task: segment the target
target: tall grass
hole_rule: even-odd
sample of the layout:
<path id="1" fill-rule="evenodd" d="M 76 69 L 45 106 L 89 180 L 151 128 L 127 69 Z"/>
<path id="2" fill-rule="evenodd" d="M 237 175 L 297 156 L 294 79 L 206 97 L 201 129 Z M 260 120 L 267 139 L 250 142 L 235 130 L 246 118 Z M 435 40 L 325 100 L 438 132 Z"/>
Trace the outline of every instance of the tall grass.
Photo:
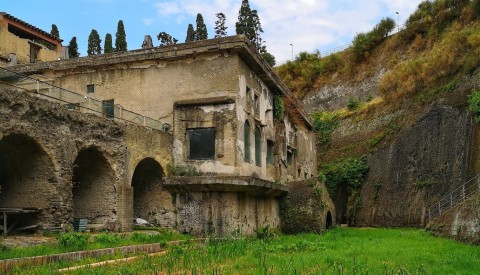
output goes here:
<path id="1" fill-rule="evenodd" d="M 76 274 L 133 274 L 137 273 L 198 274 L 357 274 L 473 274 L 480 269 L 480 247 L 467 245 L 450 240 L 434 237 L 421 230 L 413 229 L 349 229 L 342 228 L 329 231 L 323 235 L 309 234 L 278 237 L 268 242 L 252 239 L 221 241 L 212 241 L 201 246 L 192 244 L 171 247 L 166 255 L 152 258 L 146 257 L 136 262 L 126 263 L 95 269 L 77 270 Z"/>

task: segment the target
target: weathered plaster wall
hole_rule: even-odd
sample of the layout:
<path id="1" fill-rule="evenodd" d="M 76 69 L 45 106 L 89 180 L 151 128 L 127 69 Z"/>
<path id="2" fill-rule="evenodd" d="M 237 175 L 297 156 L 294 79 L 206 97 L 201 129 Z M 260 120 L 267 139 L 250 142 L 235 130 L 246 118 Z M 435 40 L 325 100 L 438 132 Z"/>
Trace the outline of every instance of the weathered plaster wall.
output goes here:
<path id="1" fill-rule="evenodd" d="M 237 75 L 237 69 L 238 56 L 217 53 L 194 56 L 178 61 L 151 60 L 133 63 L 116 64 L 87 69 L 62 71 L 48 71 L 44 75 L 52 80 L 53 84 L 78 93 L 87 94 L 87 85 L 95 85 L 95 92 L 87 96 L 100 100 L 107 100 L 114 99 L 116 104 L 120 105 L 124 108 L 169 123 L 173 122 L 173 105 L 174 101 L 200 98 L 222 96 L 235 96 L 238 90 Z"/>
<path id="2" fill-rule="evenodd" d="M 194 192 L 177 194 L 176 202 L 178 211 L 178 223 L 177 227 L 179 231 L 196 235 L 212 235 L 226 236 L 236 234 L 243 234 L 248 235 L 253 233 L 260 228 L 267 225 L 271 228 L 278 228 L 280 224 L 278 199 L 274 198 L 260 197 L 244 193 L 230 192 L 210 192 L 206 193 Z"/>

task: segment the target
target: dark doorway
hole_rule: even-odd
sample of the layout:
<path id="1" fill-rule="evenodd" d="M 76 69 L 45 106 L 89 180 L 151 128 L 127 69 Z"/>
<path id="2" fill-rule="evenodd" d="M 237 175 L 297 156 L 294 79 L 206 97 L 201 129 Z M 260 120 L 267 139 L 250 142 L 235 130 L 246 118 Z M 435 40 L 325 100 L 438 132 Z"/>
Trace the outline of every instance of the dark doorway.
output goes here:
<path id="1" fill-rule="evenodd" d="M 114 99 L 110 99 L 112 100 L 106 100 L 102 101 L 102 106 L 103 112 L 106 118 L 114 118 Z"/>
<path id="2" fill-rule="evenodd" d="M 330 211 L 327 211 L 325 222 L 325 228 L 327 229 L 331 229 L 333 226 L 333 221 L 332 216 Z"/>

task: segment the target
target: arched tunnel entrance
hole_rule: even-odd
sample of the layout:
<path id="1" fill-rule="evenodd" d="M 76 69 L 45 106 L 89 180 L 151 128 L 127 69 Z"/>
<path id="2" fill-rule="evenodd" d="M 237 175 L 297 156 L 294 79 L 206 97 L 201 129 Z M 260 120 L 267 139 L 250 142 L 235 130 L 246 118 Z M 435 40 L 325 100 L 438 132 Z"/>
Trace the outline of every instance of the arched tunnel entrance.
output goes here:
<path id="1" fill-rule="evenodd" d="M 171 200 L 171 196 L 168 192 L 163 190 L 162 184 L 162 180 L 164 173 L 160 164 L 152 158 L 146 158 L 139 162 L 134 171 L 132 182 L 134 202 L 134 218 L 141 218 L 146 220 L 151 223 L 158 224 L 162 224 L 161 217 L 161 212 L 166 201 Z"/>
<path id="2" fill-rule="evenodd" d="M 72 191 L 73 203 L 73 219 L 88 219 L 89 224 L 103 224 L 111 218 L 116 218 L 116 209 L 115 174 L 109 163 L 100 151 L 94 147 L 81 150 L 78 155 L 73 166 L 73 187 Z"/>
<path id="3" fill-rule="evenodd" d="M 20 134 L 12 134 L 0 139 L 0 208 L 41 208 L 41 212 L 34 214 L 22 215 L 17 227 L 36 224 L 39 222 L 48 227 L 54 223 L 52 215 L 53 210 L 51 208 L 58 200 L 57 192 L 54 184 L 57 180 L 55 176 L 55 171 L 53 163 L 51 159 L 48 155 L 34 139 L 26 135 Z"/>
<path id="4" fill-rule="evenodd" d="M 331 229 L 333 226 L 333 221 L 332 216 L 330 211 L 327 211 L 327 212 L 325 220 L 325 228 L 327 229 Z"/>

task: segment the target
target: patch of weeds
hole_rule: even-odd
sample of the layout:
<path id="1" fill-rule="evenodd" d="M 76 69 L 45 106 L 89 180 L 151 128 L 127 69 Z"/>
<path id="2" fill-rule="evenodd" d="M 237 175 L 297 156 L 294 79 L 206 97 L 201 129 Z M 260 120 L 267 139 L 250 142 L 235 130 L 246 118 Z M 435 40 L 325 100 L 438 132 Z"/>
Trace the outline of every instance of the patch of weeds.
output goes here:
<path id="1" fill-rule="evenodd" d="M 77 232 L 71 232 L 67 233 L 62 233 L 56 236 L 59 246 L 61 246 L 67 248 L 83 248 L 87 246 L 89 242 L 89 239 L 90 235 Z"/>
<path id="2" fill-rule="evenodd" d="M 105 233 L 101 233 L 101 234 L 95 236 L 93 240 L 97 243 L 108 244 L 116 244 L 122 241 L 124 238 L 122 235 L 118 234 Z"/>
<path id="3" fill-rule="evenodd" d="M 167 168 L 168 175 L 173 176 L 186 176 L 184 177 L 193 176 L 199 176 L 203 175 L 203 172 L 202 172 L 195 167 L 188 165 L 179 165 L 169 164 L 168 163 Z"/>
<path id="4" fill-rule="evenodd" d="M 416 99 L 424 103 L 426 103 L 431 102 L 434 97 L 439 94 L 452 92 L 455 88 L 457 84 L 457 80 L 454 80 L 445 85 L 439 87 L 428 89 L 422 92 L 417 95 Z"/>
<path id="5" fill-rule="evenodd" d="M 424 180 L 418 180 L 413 183 L 413 186 L 417 188 L 425 188 L 430 186 L 434 184 L 436 182 L 431 178 Z"/>
<path id="6" fill-rule="evenodd" d="M 261 227 L 255 232 L 257 239 L 264 241 L 262 242 L 267 242 L 271 240 L 271 239 L 275 237 L 275 233 L 271 230 L 269 226 L 267 225 L 268 226 L 263 226 Z"/>
<path id="7" fill-rule="evenodd" d="M 313 128 L 316 133 L 319 140 L 320 144 L 325 145 L 329 144 L 331 140 L 331 135 L 336 128 L 338 127 L 339 123 L 339 118 L 336 113 L 318 112 L 313 113 Z"/>

